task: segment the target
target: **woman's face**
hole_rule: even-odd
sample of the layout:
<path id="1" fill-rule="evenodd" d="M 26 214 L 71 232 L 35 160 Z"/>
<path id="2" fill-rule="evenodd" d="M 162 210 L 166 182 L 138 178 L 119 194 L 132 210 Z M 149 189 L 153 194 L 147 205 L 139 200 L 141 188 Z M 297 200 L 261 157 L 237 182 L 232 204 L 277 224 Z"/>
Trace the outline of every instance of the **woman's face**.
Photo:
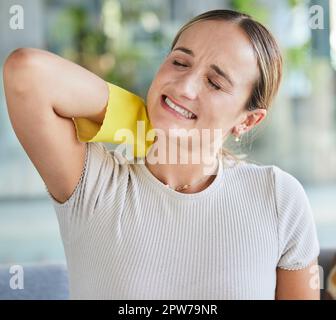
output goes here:
<path id="1" fill-rule="evenodd" d="M 214 129 L 219 128 L 223 130 L 222 138 L 229 133 L 235 125 L 241 124 L 249 113 L 245 109 L 245 105 L 250 95 L 254 83 L 258 76 L 257 61 L 252 47 L 247 37 L 241 29 L 232 23 L 224 21 L 202 21 L 193 25 L 183 32 L 174 48 L 161 65 L 152 83 L 147 95 L 147 108 L 150 121 L 154 128 L 160 128 L 168 135 L 170 129 Z M 177 114 L 168 107 L 167 103 L 171 105 L 173 103 L 191 111 L 197 117 L 188 118 Z M 169 100 L 165 102 L 167 96 Z"/>

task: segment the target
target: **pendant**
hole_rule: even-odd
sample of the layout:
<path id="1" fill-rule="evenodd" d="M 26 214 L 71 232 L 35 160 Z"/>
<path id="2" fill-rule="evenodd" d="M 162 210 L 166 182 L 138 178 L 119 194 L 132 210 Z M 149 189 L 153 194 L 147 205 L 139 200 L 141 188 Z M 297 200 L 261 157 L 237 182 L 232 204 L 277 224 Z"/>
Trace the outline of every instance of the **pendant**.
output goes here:
<path id="1" fill-rule="evenodd" d="M 181 191 L 186 189 L 190 187 L 192 185 L 187 185 L 189 184 L 182 186 L 176 188 L 175 190 L 177 191 Z"/>

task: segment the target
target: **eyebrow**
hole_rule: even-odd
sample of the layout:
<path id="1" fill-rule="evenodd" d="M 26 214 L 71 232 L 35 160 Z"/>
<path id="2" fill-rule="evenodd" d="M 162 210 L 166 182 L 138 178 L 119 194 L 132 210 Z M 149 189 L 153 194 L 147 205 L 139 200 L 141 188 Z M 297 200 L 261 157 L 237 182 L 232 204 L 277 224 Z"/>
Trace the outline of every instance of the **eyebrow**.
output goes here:
<path id="1" fill-rule="evenodd" d="M 217 66 L 218 65 L 213 64 L 209 66 L 217 73 L 217 74 L 221 76 L 233 87 L 234 87 L 234 83 L 230 76 Z M 184 47 L 178 47 L 173 50 L 174 51 L 181 51 L 187 54 L 193 56 L 191 57 L 195 57 L 195 55 L 192 50 L 189 49 Z"/>

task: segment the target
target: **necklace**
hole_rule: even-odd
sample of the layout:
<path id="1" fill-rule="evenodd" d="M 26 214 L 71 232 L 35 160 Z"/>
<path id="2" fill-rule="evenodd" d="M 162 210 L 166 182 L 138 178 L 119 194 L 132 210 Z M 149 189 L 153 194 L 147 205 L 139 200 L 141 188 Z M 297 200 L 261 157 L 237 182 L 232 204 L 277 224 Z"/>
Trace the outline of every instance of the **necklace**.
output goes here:
<path id="1" fill-rule="evenodd" d="M 187 189 L 193 186 L 195 186 L 202 182 L 204 179 L 208 177 L 208 175 L 205 176 L 196 181 L 195 183 L 191 184 L 183 184 L 178 186 L 174 188 L 172 187 L 168 184 L 166 184 L 167 187 L 176 191 L 182 191 Z M 216 170 L 218 169 L 219 163 L 219 159 L 218 162 L 217 168 Z"/>

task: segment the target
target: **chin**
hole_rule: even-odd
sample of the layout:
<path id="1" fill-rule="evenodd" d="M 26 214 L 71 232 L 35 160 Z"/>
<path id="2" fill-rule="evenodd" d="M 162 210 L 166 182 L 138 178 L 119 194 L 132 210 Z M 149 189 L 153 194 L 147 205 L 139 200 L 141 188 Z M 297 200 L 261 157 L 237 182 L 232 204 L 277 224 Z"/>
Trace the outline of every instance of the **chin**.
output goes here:
<path id="1" fill-rule="evenodd" d="M 166 135 L 170 134 L 169 133 L 169 129 L 177 128 L 175 127 L 177 126 L 168 119 L 161 118 L 163 117 L 159 115 L 153 115 L 150 120 L 153 127 L 154 128 L 165 132 Z"/>

